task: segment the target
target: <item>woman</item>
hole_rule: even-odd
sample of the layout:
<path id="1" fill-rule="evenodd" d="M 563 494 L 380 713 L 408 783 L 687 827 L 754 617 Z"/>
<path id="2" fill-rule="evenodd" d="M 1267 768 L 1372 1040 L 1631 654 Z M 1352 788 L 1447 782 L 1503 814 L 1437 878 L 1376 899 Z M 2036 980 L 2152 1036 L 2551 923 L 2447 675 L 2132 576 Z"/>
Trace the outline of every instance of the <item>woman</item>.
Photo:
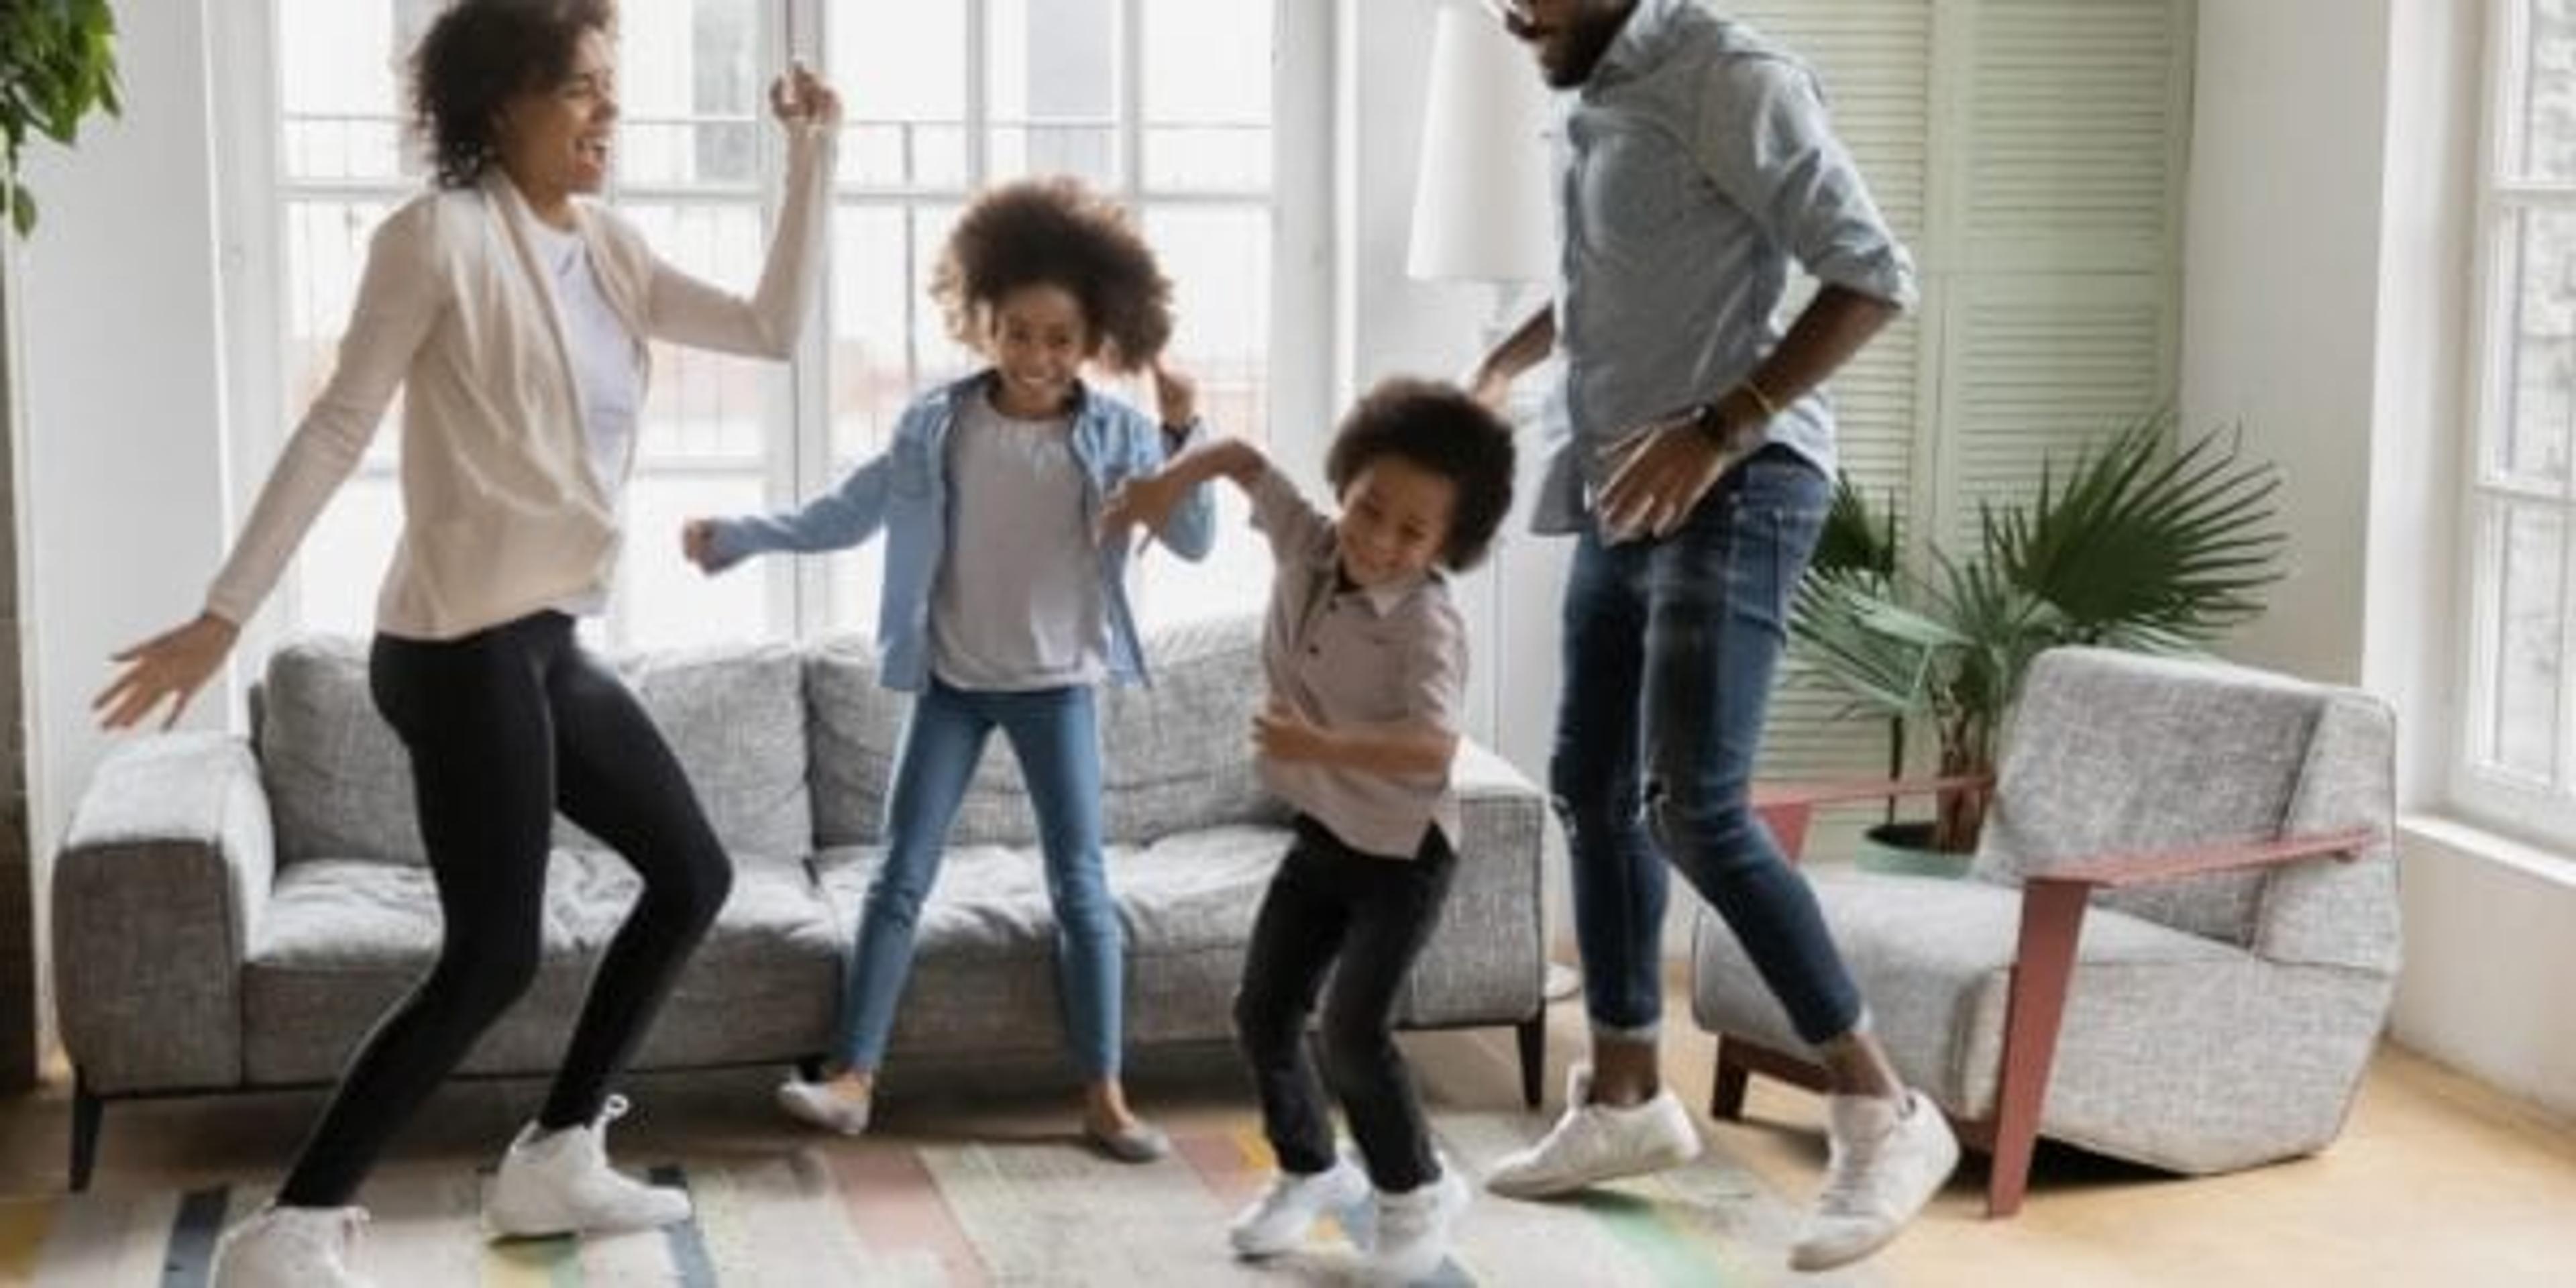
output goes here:
<path id="1" fill-rule="evenodd" d="M 426 854 L 444 917 L 444 942 L 430 973 L 365 1039 L 271 1206 L 228 1233 L 217 1256 L 217 1284 L 353 1284 L 354 1192 L 385 1144 L 533 978 L 538 965 L 548 838 L 556 809 L 615 847 L 642 876 L 642 893 L 601 962 L 545 1106 L 506 1151 L 486 1204 L 486 1226 L 501 1236 L 644 1228 L 688 1218 L 681 1191 L 643 1185 L 608 1168 L 600 1135 L 625 1105 L 608 1091 L 728 893 L 731 868 L 675 759 L 629 690 L 574 640 L 574 617 L 603 609 L 620 543 L 618 498 L 632 458 L 650 338 L 783 360 L 796 341 L 822 236 L 840 103 L 827 85 L 799 66 L 771 86 L 771 106 L 789 136 L 787 196 L 757 291 L 746 300 L 691 278 L 658 259 L 630 225 L 583 200 L 605 185 L 617 115 L 611 0 L 460 0 L 435 21 L 413 56 L 411 92 L 438 184 L 390 215 L 376 233 L 333 376 L 288 444 L 195 620 L 116 655 L 123 668 L 94 704 L 108 727 L 132 726 L 169 699 L 172 721 L 217 668 L 320 510 L 357 462 L 397 387 L 403 392 L 403 532 L 379 596 L 370 690 L 409 754 Z"/>

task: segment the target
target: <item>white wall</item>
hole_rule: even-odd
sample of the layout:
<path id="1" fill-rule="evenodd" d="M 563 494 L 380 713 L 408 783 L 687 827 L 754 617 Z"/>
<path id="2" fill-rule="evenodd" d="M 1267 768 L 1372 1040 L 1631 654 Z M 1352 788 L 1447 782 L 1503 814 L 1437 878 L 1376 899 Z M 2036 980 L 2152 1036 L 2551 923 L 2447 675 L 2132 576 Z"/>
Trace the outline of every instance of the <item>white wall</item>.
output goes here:
<path id="1" fill-rule="evenodd" d="M 2382 0 L 2203 0 L 2199 10 L 2193 134 L 2186 214 L 2181 417 L 2187 427 L 2242 423 L 2249 454 L 2279 462 L 2288 477 L 2281 508 L 2294 538 L 2291 575 L 2271 595 L 2268 613 L 2229 642 L 2232 655 L 2311 676 L 2347 682 L 2359 676 L 2372 388 L 2369 380 L 2377 317 L 2377 261 L 2387 38 Z"/>
<path id="2" fill-rule="evenodd" d="M 2190 425 L 2242 418 L 2250 447 L 2280 463 L 2292 482 L 2285 509 L 2298 570 L 2232 654 L 2306 675 L 2363 684 L 2395 704 L 2400 728 L 2401 872 L 2406 958 L 2392 1028 L 2398 1041 L 2562 1112 L 2576 1113 L 2576 1010 L 2564 1002 L 2576 915 L 2576 855 L 2536 853 L 2440 818 L 2458 602 L 2456 497 L 2463 444 L 2470 189 L 2480 74 L 2480 9 L 2456 0 L 2202 0 L 2186 257 L 2182 409 Z"/>
<path id="3" fill-rule="evenodd" d="M 31 780 L 35 850 L 45 862 L 107 738 L 94 729 L 87 702 L 110 678 L 109 652 L 195 614 L 227 533 L 223 371 L 214 206 L 205 0 L 162 0 L 121 9 L 119 49 L 124 117 L 87 124 L 73 154 L 44 145 L 31 150 L 30 184 L 44 202 L 42 225 L 25 258 L 27 480 L 20 519 L 34 574 L 25 609 L 33 652 L 29 684 L 36 762 Z M 202 696 L 189 724 L 218 723 L 232 699 L 228 685 Z"/>

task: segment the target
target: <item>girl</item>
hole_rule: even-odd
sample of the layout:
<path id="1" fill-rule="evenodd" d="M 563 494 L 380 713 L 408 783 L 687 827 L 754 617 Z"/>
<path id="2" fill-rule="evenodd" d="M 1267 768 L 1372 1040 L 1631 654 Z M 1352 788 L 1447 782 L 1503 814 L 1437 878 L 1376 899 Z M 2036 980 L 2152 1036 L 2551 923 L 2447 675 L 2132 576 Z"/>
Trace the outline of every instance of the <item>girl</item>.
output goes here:
<path id="1" fill-rule="evenodd" d="M 1164 1155 L 1168 1139 L 1132 1115 L 1119 1082 L 1123 937 L 1103 874 L 1096 684 L 1143 680 L 1143 660 L 1123 583 L 1127 548 L 1093 537 L 1104 497 L 1125 478 L 1153 471 L 1191 435 L 1195 388 L 1156 361 L 1170 331 L 1169 284 L 1119 209 L 1067 178 L 1016 183 L 988 191 L 962 211 L 932 281 L 952 334 L 990 361 L 985 370 L 922 395 L 900 418 L 890 448 L 800 511 L 768 517 L 690 520 L 682 531 L 684 554 L 711 574 L 766 550 L 817 552 L 854 547 L 884 529 L 887 541 L 879 631 L 885 685 L 916 694 L 888 798 L 886 856 L 868 891 L 844 992 L 841 1042 L 825 1081 L 788 1080 L 777 1091 L 781 1108 L 804 1122 L 850 1135 L 865 1130 L 875 1083 L 910 964 L 918 915 L 934 881 L 946 833 L 990 733 L 998 726 L 1017 755 L 1037 817 L 1058 934 L 1058 980 L 1066 1027 L 1086 1086 L 1085 1136 L 1111 1157 L 1142 1163 Z M 1212 542 L 1212 508 L 1203 487 L 1175 506 L 1159 538 L 1185 558 L 1202 558 Z M 1162 426 L 1080 379 L 1086 363 L 1121 372 L 1152 369 Z"/>

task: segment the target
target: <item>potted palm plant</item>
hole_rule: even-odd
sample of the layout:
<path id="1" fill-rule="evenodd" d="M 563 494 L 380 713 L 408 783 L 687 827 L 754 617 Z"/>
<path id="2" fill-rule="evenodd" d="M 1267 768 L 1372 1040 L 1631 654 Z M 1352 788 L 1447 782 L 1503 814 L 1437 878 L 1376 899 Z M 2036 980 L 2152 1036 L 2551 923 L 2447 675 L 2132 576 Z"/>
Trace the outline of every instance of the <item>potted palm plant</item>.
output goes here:
<path id="1" fill-rule="evenodd" d="M 2276 468 L 2243 459 L 2235 434 L 2214 431 L 2175 445 L 2170 416 L 2157 414 L 2130 424 L 2061 473 L 2048 461 L 2036 492 L 2024 502 L 1980 506 L 1979 547 L 1962 559 L 1926 543 L 1927 568 L 1906 567 L 1892 510 L 1874 507 L 1845 477 L 1790 620 L 1792 647 L 1804 676 L 1851 699 L 1847 713 L 1880 715 L 1891 722 L 1891 770 L 1904 767 L 1908 730 L 1929 727 L 1936 742 L 1939 777 L 1991 778 L 2003 721 L 2030 661 L 2050 646 L 2087 644 L 2166 652 L 2193 651 L 2261 612 L 2260 590 L 2278 579 L 2286 537 L 2275 522 Z M 1942 792 L 1934 819 L 1913 827 L 1926 848 L 1963 867 L 1982 825 L 1986 794 L 1975 789 Z M 1904 823 L 1873 830 L 1900 845 Z"/>

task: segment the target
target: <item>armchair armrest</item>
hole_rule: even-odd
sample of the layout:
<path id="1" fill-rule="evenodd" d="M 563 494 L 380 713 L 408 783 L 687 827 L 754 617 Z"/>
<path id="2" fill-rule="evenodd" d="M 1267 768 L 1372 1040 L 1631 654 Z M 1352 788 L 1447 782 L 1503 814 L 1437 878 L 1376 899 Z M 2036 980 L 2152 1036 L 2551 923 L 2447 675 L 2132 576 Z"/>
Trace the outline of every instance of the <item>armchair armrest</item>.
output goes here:
<path id="1" fill-rule="evenodd" d="M 54 865 L 52 905 L 56 1000 L 63 1040 L 90 1091 L 100 1092 L 233 1086 L 242 1080 L 240 972 L 275 874 L 271 816 L 254 757 L 243 739 L 193 733 L 146 737 L 115 746 L 97 768 L 79 800 Z"/>
<path id="2" fill-rule="evenodd" d="M 2025 877 L 2025 884 L 2058 883 L 2105 889 L 2126 888 L 2252 867 L 2272 866 L 2327 854 L 2349 862 L 2360 850 L 2381 838 L 2377 829 L 2364 827 L 2260 842 L 2233 842 L 2168 850 L 2110 854 L 2089 858 Z"/>
<path id="3" fill-rule="evenodd" d="M 1825 806 L 1961 791 L 1991 792 L 1994 782 L 1992 775 L 1961 775 L 1935 778 L 1898 780 L 1874 779 L 1797 782 L 1787 781 L 1755 783 L 1751 796 L 1751 807 L 1772 830 L 1783 851 L 1793 860 L 1799 857 L 1815 809 Z"/>

